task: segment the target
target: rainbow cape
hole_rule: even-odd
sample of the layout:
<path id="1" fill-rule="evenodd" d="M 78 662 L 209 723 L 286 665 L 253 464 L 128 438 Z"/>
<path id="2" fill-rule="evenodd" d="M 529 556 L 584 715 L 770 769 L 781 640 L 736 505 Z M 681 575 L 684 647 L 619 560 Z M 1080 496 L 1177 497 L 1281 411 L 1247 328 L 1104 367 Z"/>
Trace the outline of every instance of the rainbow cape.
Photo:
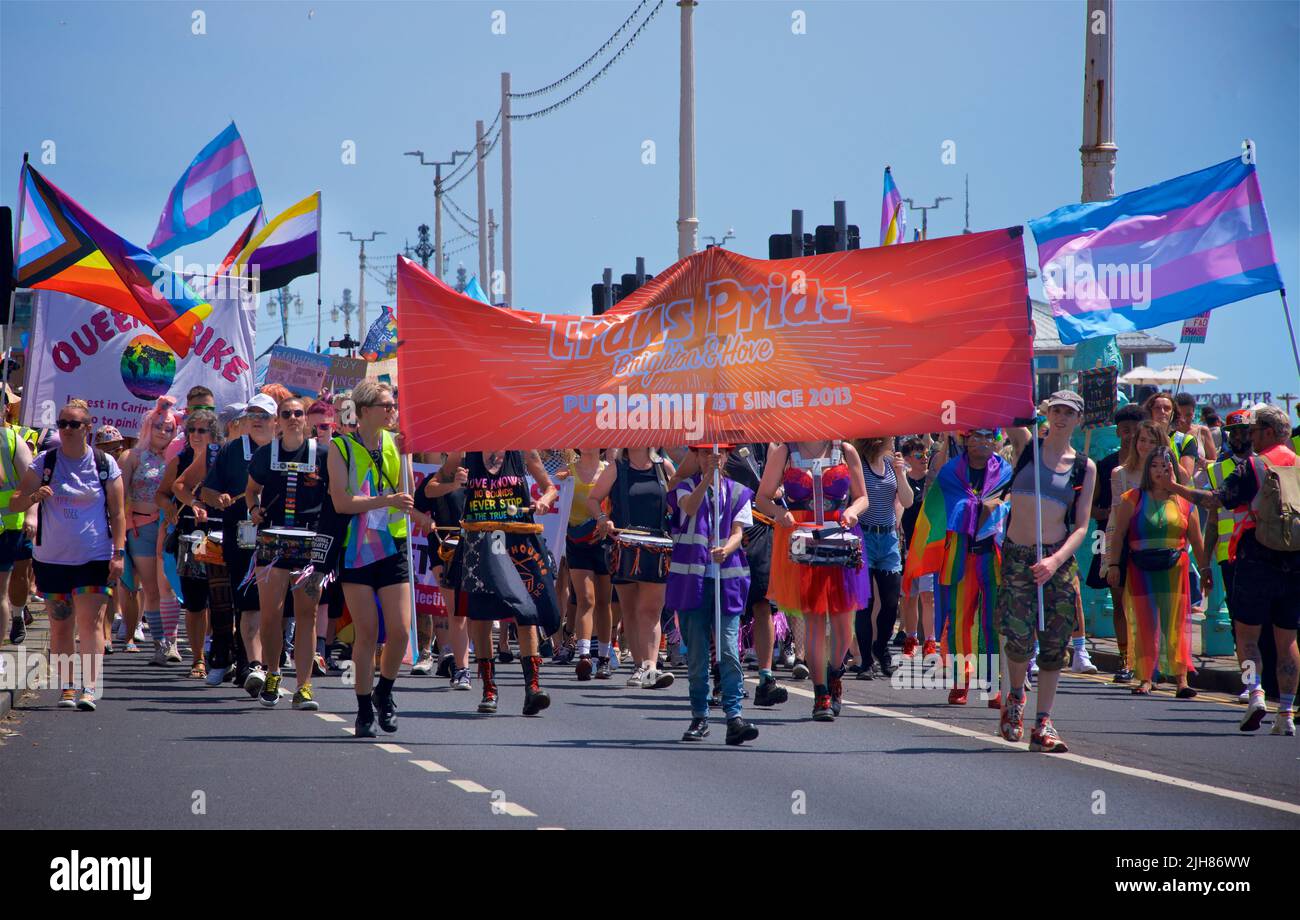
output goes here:
<path id="1" fill-rule="evenodd" d="M 968 459 L 963 454 L 945 464 L 932 487 L 928 489 L 910 543 L 903 575 L 904 597 L 915 579 L 933 572 L 940 573 L 940 584 L 950 584 L 955 566 L 962 562 L 957 551 L 962 536 L 978 540 L 992 536 L 999 547 L 1002 543 L 1010 502 L 1000 502 L 986 507 L 983 503 L 997 499 L 1010 482 L 1013 466 L 996 453 L 989 458 L 984 488 L 978 497 L 970 485 Z"/>

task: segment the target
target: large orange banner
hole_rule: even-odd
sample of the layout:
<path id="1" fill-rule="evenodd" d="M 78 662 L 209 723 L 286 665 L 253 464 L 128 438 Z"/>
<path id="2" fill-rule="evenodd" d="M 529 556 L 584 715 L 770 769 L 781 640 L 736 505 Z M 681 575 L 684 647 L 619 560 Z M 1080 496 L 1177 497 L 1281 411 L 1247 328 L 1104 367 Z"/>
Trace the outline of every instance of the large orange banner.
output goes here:
<path id="1" fill-rule="evenodd" d="M 1000 426 L 1032 413 L 1032 342 L 1023 248 L 1019 227 L 915 243 L 776 261 L 756 260 L 716 247 L 681 260 L 601 317 L 492 308 L 457 292 L 409 260 L 398 258 L 398 366 L 401 426 L 411 451 L 664 446 L 716 441 L 793 441 Z"/>

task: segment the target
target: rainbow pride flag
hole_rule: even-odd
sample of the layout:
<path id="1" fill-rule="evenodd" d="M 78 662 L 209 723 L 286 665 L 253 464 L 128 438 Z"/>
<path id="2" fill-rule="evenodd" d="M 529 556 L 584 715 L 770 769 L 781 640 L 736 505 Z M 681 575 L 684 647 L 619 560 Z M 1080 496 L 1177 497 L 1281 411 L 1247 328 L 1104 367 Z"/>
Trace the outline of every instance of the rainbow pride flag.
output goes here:
<path id="1" fill-rule="evenodd" d="M 941 584 L 950 584 L 958 566 L 965 562 L 958 555 L 963 545 L 990 537 L 1000 546 L 1004 536 L 1004 524 L 1010 509 L 1010 502 L 996 501 L 1011 481 L 1013 466 L 996 453 L 989 457 L 982 492 L 978 496 L 970 485 L 969 462 L 963 454 L 946 463 L 931 487 L 927 490 L 908 550 L 903 576 L 904 597 L 913 581 L 926 574 L 937 572 Z"/>
<path id="2" fill-rule="evenodd" d="M 262 198 L 244 142 L 233 121 L 198 153 L 170 193 L 149 248 L 156 255 L 163 256 L 188 243 L 203 240 L 220 230 L 238 215 L 262 204 Z"/>
<path id="3" fill-rule="evenodd" d="M 1235 159 L 1105 201 L 1065 206 L 1028 223 L 1035 237 L 1044 289 L 1052 307 L 1061 340 L 1068 345 L 1094 337 L 1150 328 L 1201 314 L 1218 307 L 1283 287 L 1254 164 Z"/>
<path id="4" fill-rule="evenodd" d="M 367 360 L 374 361 L 387 359 L 396 355 L 397 341 L 397 323 L 391 307 L 386 305 L 381 308 L 381 315 L 372 323 L 360 350 L 361 356 Z"/>
<path id="5" fill-rule="evenodd" d="M 196 324 L 208 318 L 213 307 L 149 253 L 113 233 L 28 164 L 23 165 L 20 194 L 23 203 L 16 266 L 17 286 L 65 292 L 136 318 L 149 325 L 178 356 L 185 357 L 190 349 Z"/>
<path id="6" fill-rule="evenodd" d="M 880 246 L 906 242 L 906 223 L 904 202 L 892 176 L 891 167 L 885 167 L 880 234 Z"/>

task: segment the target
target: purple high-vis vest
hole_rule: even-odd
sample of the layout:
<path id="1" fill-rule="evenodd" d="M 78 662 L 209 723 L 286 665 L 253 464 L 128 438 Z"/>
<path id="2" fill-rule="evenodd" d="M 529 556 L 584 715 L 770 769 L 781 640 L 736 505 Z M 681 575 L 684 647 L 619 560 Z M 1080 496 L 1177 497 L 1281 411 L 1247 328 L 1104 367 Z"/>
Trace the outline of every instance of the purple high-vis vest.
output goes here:
<path id="1" fill-rule="evenodd" d="M 715 542 L 711 535 L 713 510 L 711 497 L 706 494 L 694 517 L 685 517 L 678 502 L 690 495 L 701 479 L 698 473 L 667 496 L 673 514 L 672 527 L 673 547 L 667 582 L 665 604 L 668 609 L 676 611 L 692 610 L 702 605 L 705 575 L 710 561 L 709 547 Z M 720 567 L 723 615 L 738 616 L 743 612 L 750 585 L 750 572 L 744 550 L 738 547 L 736 551 L 726 557 Z M 722 504 L 720 518 L 721 543 L 729 539 L 736 516 L 752 500 L 753 491 L 727 478 L 721 477 Z"/>

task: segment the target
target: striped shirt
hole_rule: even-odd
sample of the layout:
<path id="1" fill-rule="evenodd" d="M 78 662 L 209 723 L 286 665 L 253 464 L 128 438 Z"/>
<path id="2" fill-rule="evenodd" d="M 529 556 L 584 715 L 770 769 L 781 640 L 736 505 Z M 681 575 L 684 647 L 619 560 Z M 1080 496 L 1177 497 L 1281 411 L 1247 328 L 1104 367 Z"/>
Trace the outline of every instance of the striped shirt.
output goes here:
<path id="1" fill-rule="evenodd" d="M 869 506 L 865 513 L 859 520 L 862 525 L 876 527 L 896 527 L 895 504 L 897 493 L 897 481 L 892 462 L 886 456 L 884 476 L 878 476 L 865 458 L 862 463 Z"/>

